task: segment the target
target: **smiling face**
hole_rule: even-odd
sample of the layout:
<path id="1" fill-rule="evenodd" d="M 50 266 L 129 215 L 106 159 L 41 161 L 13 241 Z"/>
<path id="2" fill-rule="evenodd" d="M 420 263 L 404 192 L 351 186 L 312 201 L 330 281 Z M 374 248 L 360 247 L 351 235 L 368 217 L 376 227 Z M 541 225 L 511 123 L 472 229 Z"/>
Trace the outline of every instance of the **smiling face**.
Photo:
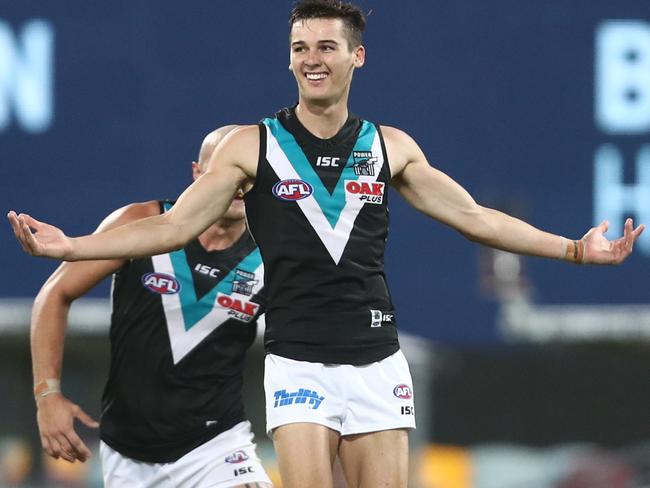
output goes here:
<path id="1" fill-rule="evenodd" d="M 300 100 L 319 105 L 329 105 L 334 104 L 343 99 L 347 102 L 351 82 L 354 69 L 363 66 L 365 59 L 365 51 L 363 46 L 350 46 L 344 22 L 337 18 L 316 18 L 297 21 L 292 25 L 290 39 L 290 67 L 297 81 Z"/>

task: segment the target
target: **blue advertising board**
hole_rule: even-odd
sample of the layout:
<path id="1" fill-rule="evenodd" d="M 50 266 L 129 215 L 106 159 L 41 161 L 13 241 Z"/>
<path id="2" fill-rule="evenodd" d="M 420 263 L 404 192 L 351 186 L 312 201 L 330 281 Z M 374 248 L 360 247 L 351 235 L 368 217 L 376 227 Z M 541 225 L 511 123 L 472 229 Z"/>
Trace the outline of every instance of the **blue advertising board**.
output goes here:
<path id="1" fill-rule="evenodd" d="M 431 164 L 461 183 L 478 202 L 516 215 L 540 228 L 576 239 L 605 217 L 610 220 L 610 238 L 620 235 L 625 215 L 650 224 L 650 14 L 645 0 L 533 1 L 516 0 L 439 2 L 366 0 L 359 3 L 368 14 L 366 65 L 355 74 L 349 108 L 365 118 L 406 130 L 421 145 Z M 183 6 L 173 1 L 89 2 L 24 2 L 3 2 L 0 12 L 0 170 L 3 207 L 23 211 L 76 235 L 90 232 L 111 210 L 131 202 L 177 196 L 190 182 L 191 166 L 203 136 L 217 126 L 233 123 L 253 123 L 296 101 L 296 87 L 288 66 L 287 17 L 292 2 L 197 2 Z M 385 261 L 401 329 L 439 341 L 464 344 L 487 344 L 505 341 L 503 303 L 522 298 L 536 306 L 573 306 L 602 317 L 602 307 L 641 306 L 642 323 L 649 297 L 650 231 L 644 235 L 632 257 L 622 267 L 580 267 L 534 258 L 519 259 L 486 250 L 417 213 L 394 192 L 391 197 L 391 232 Z M 2 240 L 0 297 L 33 297 L 56 263 L 24 255 L 6 225 L 0 227 Z M 539 309 L 526 308 L 521 318 Z M 105 286 L 93 294 L 106 295 Z"/>

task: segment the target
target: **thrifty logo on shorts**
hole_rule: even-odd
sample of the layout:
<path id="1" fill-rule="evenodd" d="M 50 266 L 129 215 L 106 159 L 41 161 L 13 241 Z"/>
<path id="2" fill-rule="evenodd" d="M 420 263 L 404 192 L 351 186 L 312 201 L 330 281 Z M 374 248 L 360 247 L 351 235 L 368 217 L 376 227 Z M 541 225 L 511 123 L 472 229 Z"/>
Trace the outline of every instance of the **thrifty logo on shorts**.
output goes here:
<path id="1" fill-rule="evenodd" d="M 316 410 L 324 399 L 326 397 L 320 396 L 317 392 L 308 389 L 300 388 L 298 391 L 287 393 L 286 389 L 275 391 L 274 394 L 275 401 L 274 408 L 284 406 L 296 404 L 308 404 L 310 408 Z"/>

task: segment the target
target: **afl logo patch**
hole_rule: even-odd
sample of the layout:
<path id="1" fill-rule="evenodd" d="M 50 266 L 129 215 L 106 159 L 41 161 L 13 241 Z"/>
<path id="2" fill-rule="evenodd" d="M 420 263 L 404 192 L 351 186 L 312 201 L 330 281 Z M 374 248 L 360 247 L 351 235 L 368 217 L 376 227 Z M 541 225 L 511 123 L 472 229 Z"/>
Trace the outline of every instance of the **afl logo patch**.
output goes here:
<path id="1" fill-rule="evenodd" d="M 179 292 L 181 287 L 180 284 L 176 278 L 170 275 L 162 273 L 153 272 L 147 274 L 142 277 L 142 284 L 151 291 L 160 294 L 174 294 Z"/>
<path id="2" fill-rule="evenodd" d="M 407 400 L 412 398 L 412 392 L 411 387 L 405 384 L 400 384 L 395 387 L 393 391 L 394 396 L 401 399 Z"/>
<path id="3" fill-rule="evenodd" d="M 225 458 L 225 461 L 232 464 L 239 463 L 243 462 L 249 459 L 249 456 L 242 450 L 238 450 Z"/>
<path id="4" fill-rule="evenodd" d="M 313 189 L 311 185 L 303 180 L 295 179 L 281 180 L 273 186 L 272 191 L 277 198 L 287 201 L 297 201 L 308 197 L 313 194 Z"/>

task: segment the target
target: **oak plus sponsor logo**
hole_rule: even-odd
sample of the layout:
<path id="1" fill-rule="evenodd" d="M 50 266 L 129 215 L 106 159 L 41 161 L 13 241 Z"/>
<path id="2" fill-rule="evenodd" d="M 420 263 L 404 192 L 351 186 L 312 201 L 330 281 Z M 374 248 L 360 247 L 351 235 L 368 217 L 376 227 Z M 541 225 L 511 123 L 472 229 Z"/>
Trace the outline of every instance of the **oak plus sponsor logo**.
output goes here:
<path id="1" fill-rule="evenodd" d="M 278 198 L 285 201 L 294 201 L 301 200 L 310 196 L 313 192 L 313 187 L 305 181 L 297 179 L 290 179 L 286 180 L 281 180 L 274 185 L 272 189 L 273 194 Z"/>
<path id="2" fill-rule="evenodd" d="M 407 400 L 411 399 L 413 395 L 412 396 L 412 391 L 411 387 L 405 384 L 400 384 L 396 386 L 395 386 L 393 390 L 393 392 L 394 396 L 400 399 Z"/>
<path id="3" fill-rule="evenodd" d="M 243 462 L 249 459 L 249 457 L 245 451 L 241 450 L 238 450 L 226 457 L 225 460 L 226 463 L 235 464 Z"/>
<path id="4" fill-rule="evenodd" d="M 259 304 L 244 300 L 239 299 L 223 293 L 219 293 L 217 297 L 217 303 L 223 308 L 228 309 L 228 313 L 231 317 L 246 323 L 250 322 L 255 316 L 259 308 Z"/>
<path id="5" fill-rule="evenodd" d="M 143 285 L 152 292 L 165 295 L 169 295 L 178 293 L 181 287 L 180 282 L 173 276 L 163 273 L 153 272 L 144 275 L 141 280 Z"/>
<path id="6" fill-rule="evenodd" d="M 385 190 L 385 183 L 381 182 L 371 182 L 356 180 L 345 180 L 345 187 L 346 201 L 356 199 L 365 203 L 378 204 L 382 204 Z"/>

